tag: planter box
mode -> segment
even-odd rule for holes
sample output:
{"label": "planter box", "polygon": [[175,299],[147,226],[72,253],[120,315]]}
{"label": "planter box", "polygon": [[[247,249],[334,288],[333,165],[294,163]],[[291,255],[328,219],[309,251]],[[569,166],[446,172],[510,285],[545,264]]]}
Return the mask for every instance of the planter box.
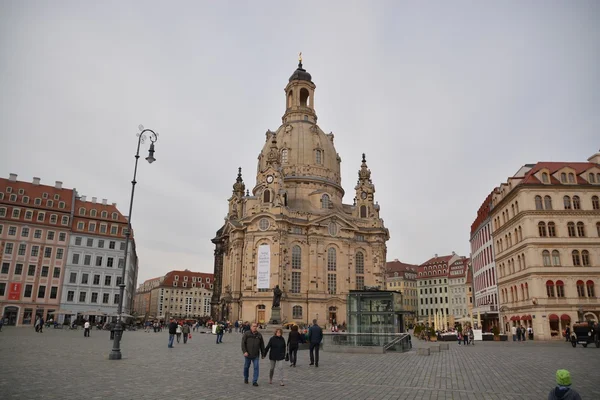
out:
{"label": "planter box", "polygon": [[508,335],[501,335],[503,334],[499,335],[499,340],[502,341],[508,341]]}
{"label": "planter box", "polygon": [[494,335],[490,335],[486,334],[487,335],[482,335],[482,341],[493,341],[494,339]]}

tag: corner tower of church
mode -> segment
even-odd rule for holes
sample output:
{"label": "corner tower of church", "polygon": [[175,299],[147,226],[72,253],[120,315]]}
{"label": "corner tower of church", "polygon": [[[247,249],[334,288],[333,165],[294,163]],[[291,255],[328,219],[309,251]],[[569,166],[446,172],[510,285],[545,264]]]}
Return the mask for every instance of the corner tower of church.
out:
{"label": "corner tower of church", "polygon": [[343,204],[344,189],[341,185],[341,159],[334,147],[334,133],[326,133],[318,126],[314,103],[316,85],[300,60],[285,89],[285,110],[280,127],[276,131],[266,130],[264,145],[258,156],[256,181],[251,193],[245,189],[240,168],[234,184],[225,222],[212,241],[215,245],[214,290],[212,301],[212,318],[268,323],[276,315],[271,313],[274,287],[278,286],[282,290],[280,319],[275,323],[290,322],[306,323],[316,318],[321,325],[346,322],[346,296],[350,290],[362,289],[366,286],[383,286],[386,249],[389,233],[379,215],[380,208],[374,197],[375,191],[364,153],[360,166],[353,204]]}

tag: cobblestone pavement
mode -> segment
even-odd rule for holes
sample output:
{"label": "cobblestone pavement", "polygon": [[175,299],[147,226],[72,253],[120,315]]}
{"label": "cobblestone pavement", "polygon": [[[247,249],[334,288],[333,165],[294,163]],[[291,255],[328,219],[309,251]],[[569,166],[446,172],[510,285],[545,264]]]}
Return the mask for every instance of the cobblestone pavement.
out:
{"label": "cobblestone pavement", "polygon": [[[46,329],[43,334],[36,334],[33,329],[5,327],[0,334],[0,399],[128,399],[171,398],[183,400],[238,398],[246,393],[261,399],[274,399],[296,397],[334,399],[546,399],[549,391],[554,385],[555,369],[565,368],[571,371],[575,387],[585,399],[600,399],[600,349],[578,347],[574,349],[565,342],[479,342],[474,346],[464,347],[452,342],[449,351],[419,357],[414,350],[403,354],[364,355],[321,352],[320,368],[308,367],[308,351],[300,351],[297,369],[286,367],[286,386],[268,385],[268,360],[261,360],[260,387],[243,384],[240,333],[225,334],[224,344],[215,345],[213,335],[196,333],[188,344],[176,344],[174,349],[167,349],[167,333],[126,332],[122,344],[124,360],[108,361],[111,344],[108,331],[93,331],[91,338],[84,338],[82,331]],[[417,340],[416,347],[427,345]]]}

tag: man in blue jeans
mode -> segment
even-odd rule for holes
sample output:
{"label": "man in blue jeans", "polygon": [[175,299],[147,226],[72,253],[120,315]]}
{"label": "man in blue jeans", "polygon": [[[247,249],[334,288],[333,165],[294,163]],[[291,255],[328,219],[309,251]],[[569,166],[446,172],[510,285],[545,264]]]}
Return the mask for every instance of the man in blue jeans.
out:
{"label": "man in blue jeans", "polygon": [[319,356],[320,344],[323,338],[323,332],[321,327],[317,325],[317,320],[313,318],[313,325],[309,328],[308,333],[308,337],[310,345],[309,349],[310,349],[310,365],[314,365],[315,367],[319,367]]}
{"label": "man in blue jeans", "polygon": [[169,339],[168,348],[173,348],[173,344],[175,335],[176,335],[177,329],[178,324],[175,322],[173,318],[171,318],[170,321],[168,328],[169,330]]}
{"label": "man in blue jeans", "polygon": [[243,334],[241,346],[243,354],[245,358],[244,367],[244,383],[249,384],[249,372],[250,364],[253,363],[253,386],[258,386],[257,382],[259,374],[259,357],[261,356],[264,358],[265,347],[263,338],[257,329],[257,323],[252,323],[250,330]]}

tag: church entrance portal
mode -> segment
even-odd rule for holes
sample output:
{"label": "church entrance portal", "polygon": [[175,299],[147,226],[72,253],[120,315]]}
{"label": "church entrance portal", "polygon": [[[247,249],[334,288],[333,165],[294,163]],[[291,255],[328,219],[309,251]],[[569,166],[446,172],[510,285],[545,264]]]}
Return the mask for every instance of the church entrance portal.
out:
{"label": "church entrance portal", "polygon": [[333,324],[337,324],[337,307],[332,307],[334,306],[330,307],[329,308],[329,323]]}
{"label": "church entrance portal", "polygon": [[259,324],[263,324],[265,323],[266,313],[266,309],[265,305],[258,305],[257,308],[257,316],[256,320]]}

